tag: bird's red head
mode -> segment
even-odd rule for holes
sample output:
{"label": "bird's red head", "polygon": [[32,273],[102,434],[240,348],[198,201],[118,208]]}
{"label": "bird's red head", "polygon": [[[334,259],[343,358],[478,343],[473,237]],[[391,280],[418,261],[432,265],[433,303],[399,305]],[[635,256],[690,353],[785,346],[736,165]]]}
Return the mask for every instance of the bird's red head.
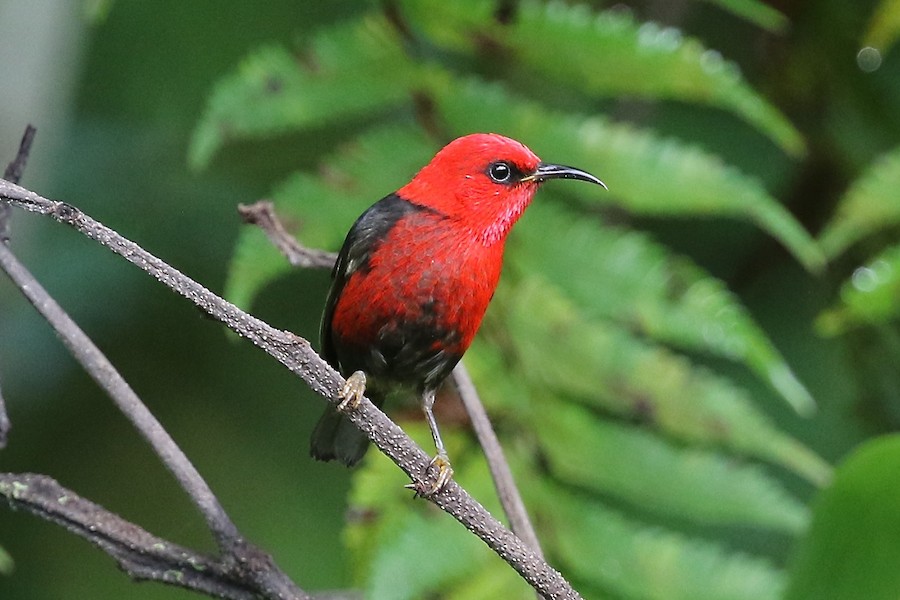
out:
{"label": "bird's red head", "polygon": [[411,202],[431,208],[459,222],[474,234],[477,239],[488,245],[504,240],[508,232],[530,203],[540,184],[547,179],[558,178],[578,179],[604,185],[599,179],[579,169],[544,163],[525,145],[517,141],[500,135],[479,133],[461,137],[451,142],[436,154],[429,164],[422,168],[412,181],[398,191],[399,195]]}

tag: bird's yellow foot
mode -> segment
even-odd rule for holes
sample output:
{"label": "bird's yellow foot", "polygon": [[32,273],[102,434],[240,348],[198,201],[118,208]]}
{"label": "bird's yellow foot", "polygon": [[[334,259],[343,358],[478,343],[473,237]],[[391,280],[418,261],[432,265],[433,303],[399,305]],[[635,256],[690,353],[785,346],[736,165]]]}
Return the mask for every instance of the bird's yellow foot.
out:
{"label": "bird's yellow foot", "polygon": [[[451,479],[453,474],[453,470],[449,458],[445,452],[439,452],[430,462],[425,474],[423,478],[404,486],[414,490],[416,496],[429,497],[434,495],[441,491]],[[428,472],[433,467],[437,467],[437,475],[434,481],[430,482],[426,480]]]}
{"label": "bird's yellow foot", "polygon": [[363,396],[366,390],[366,374],[362,371],[355,371],[346,381],[339,395],[341,401],[337,406],[338,412],[344,412],[349,409],[354,409],[358,407]]}

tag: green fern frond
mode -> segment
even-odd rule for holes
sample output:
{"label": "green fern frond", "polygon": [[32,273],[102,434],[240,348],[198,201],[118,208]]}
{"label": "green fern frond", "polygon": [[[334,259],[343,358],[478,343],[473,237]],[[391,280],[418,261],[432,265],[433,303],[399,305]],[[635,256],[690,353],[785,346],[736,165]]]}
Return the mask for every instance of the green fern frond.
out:
{"label": "green fern frond", "polygon": [[566,293],[588,317],[612,319],[631,329],[677,347],[701,351],[744,363],[777,391],[800,413],[809,413],[815,406],[812,397],[765,334],[725,286],[685,259],[672,257],[665,249],[638,232],[613,229],[569,211],[560,203],[549,203],[546,194],[531,206],[512,238],[506,261],[524,271],[537,270]]}
{"label": "green fern frond", "polygon": [[[388,458],[370,451],[354,480],[350,496],[352,510],[367,517],[350,522],[346,530],[346,538],[357,568],[355,578],[365,591],[365,598],[390,600],[426,598],[450,589],[459,593],[479,578],[491,580],[499,598],[522,597],[531,589],[513,570],[482,543],[447,516],[422,503],[413,503],[410,490],[404,488],[404,476]],[[495,515],[499,515],[499,505],[493,493],[490,475],[480,453],[462,451],[463,435],[444,427],[445,441],[454,461],[455,477]],[[403,422],[403,428],[418,440],[431,440],[426,426],[421,422]]]}
{"label": "green fern frond", "polygon": [[822,231],[819,238],[820,244],[828,257],[833,258],[845,251],[848,247],[873,233],[900,223],[900,152],[900,148],[896,148],[876,161],[867,171],[856,180],[841,199],[831,220]]}
{"label": "green fern frond", "polygon": [[428,78],[426,70],[408,59],[399,40],[398,34],[385,18],[373,15],[347,24],[342,24],[318,33],[309,47],[303,53],[293,53],[282,47],[271,46],[259,49],[246,58],[235,73],[221,80],[215,87],[203,116],[194,132],[189,150],[189,161],[195,169],[205,166],[222,145],[231,140],[254,139],[323,124],[350,117],[366,115],[400,103],[407,98],[409,88]]}
{"label": "green fern frond", "polygon": [[872,16],[864,38],[864,44],[877,48],[883,54],[887,54],[900,36],[900,0],[881,0]]}
{"label": "green fern frond", "polygon": [[[748,395],[727,380],[691,366],[687,360],[659,347],[654,347],[636,339],[623,329],[588,319],[549,282],[531,275],[517,286],[501,286],[494,301],[502,315],[506,337],[492,341],[496,345],[506,344],[517,362],[517,370],[523,379],[539,387],[545,386],[557,393],[626,417],[643,419],[672,437],[693,444],[726,447],[736,452],[780,464],[818,485],[824,484],[830,476],[830,467],[813,452],[775,427],[767,417],[757,410]],[[501,317],[496,310],[490,318]]]}
{"label": "green fern frond", "polygon": [[836,335],[854,326],[883,324],[900,316],[900,245],[895,245],[882,252],[865,266],[857,268],[849,279],[842,285],[839,305],[823,313],[817,320],[818,330],[825,335]]}
{"label": "green fern frond", "polygon": [[785,15],[771,6],[758,0],[701,0],[711,4],[716,5],[771,32],[783,32],[790,23]]}
{"label": "green fern frond", "polygon": [[672,139],[662,139],[650,132],[619,124],[613,124],[601,118],[556,113],[536,104],[515,98],[496,85],[490,85],[474,80],[446,85],[445,89],[436,90],[436,109],[446,125],[457,135],[474,131],[497,131],[525,141],[543,157],[578,165],[595,173],[609,185],[610,193],[593,192],[596,201],[615,202],[633,212],[658,216],[739,218],[757,224],[786,246],[808,270],[820,271],[825,262],[821,251],[806,231],[765,189],[759,181],[725,164],[717,157]]}
{"label": "green fern frond", "polygon": [[634,96],[657,99],[673,99],[710,105],[732,112],[763,132],[788,153],[799,156],[806,151],[802,136],[780,112],[748,86],[735,64],[724,60],[718,52],[706,48],[697,40],[686,38],[676,29],[659,27],[652,23],[638,23],[621,11],[595,13],[585,5],[570,6],[561,2],[520,2],[508,24],[493,16],[494,4],[476,0],[455,2],[433,2],[404,1],[402,12],[430,41],[458,51],[487,53],[508,62],[505,70],[517,73],[517,67],[533,71],[543,83],[554,82],[593,96]]}
{"label": "green fern frond", "polygon": [[539,393],[539,415],[529,427],[537,437],[542,453],[552,474],[566,483],[621,498],[636,506],[662,514],[708,524],[740,525],[796,533],[803,529],[808,519],[807,508],[763,470],[722,455],[703,450],[679,448],[647,430],[605,420],[584,407],[554,399],[551,394]]}
{"label": "green fern frond", "polygon": [[634,522],[604,507],[594,499],[571,495],[561,488],[546,484],[528,500],[554,535],[546,539],[546,550],[567,573],[628,598],[639,598],[649,600],[777,600],[784,585],[784,575],[765,560],[736,553],[723,546]]}

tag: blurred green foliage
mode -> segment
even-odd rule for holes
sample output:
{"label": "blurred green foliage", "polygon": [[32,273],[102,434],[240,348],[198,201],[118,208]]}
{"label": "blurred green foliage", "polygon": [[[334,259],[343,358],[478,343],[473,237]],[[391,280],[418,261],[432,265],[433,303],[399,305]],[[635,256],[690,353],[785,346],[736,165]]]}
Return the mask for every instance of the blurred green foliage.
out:
{"label": "blurred green foliage", "polygon": [[[90,3],[95,13],[68,127],[42,193],[70,201],[270,322],[314,339],[328,274],[292,271],[258,231],[238,226],[234,205],[267,196],[304,244],[336,250],[353,219],[370,203],[403,184],[445,142],[468,131],[491,130],[521,139],[545,159],[584,167],[609,183],[610,192],[547,185],[511,235],[503,279],[483,329],[466,360],[505,446],[549,559],[589,598],[738,598],[821,597],[812,585],[838,576],[834,564],[858,564],[891,543],[897,514],[878,484],[892,475],[873,458],[891,439],[870,441],[831,478],[831,464],[865,441],[900,425],[900,341],[897,326],[900,52],[895,51],[897,2],[779,3],[780,10],[754,0],[606,3],[405,0],[355,3]],[[245,534],[265,547],[307,589],[361,587],[369,598],[529,598],[529,591],[507,566],[444,514],[410,498],[400,472],[374,451],[354,473],[306,458],[306,438],[322,403],[254,350],[232,342],[184,303],[72,233],[17,217],[13,241],[43,281],[104,348],[205,474]],[[160,535],[209,548],[202,525],[166,474],[3,281],[0,288],[0,374],[15,430],[0,469],[42,471]],[[184,591],[128,583],[102,555],[45,523],[0,511],[0,540],[17,567],[0,581],[0,597],[188,597]],[[449,396],[440,417],[459,480],[497,514],[487,470],[467,427],[455,422]],[[889,590],[896,565],[871,560],[864,573]],[[414,411],[399,416],[422,441],[429,439]],[[871,597],[854,578],[835,597]],[[857,512],[870,511],[865,531],[855,526]]]}

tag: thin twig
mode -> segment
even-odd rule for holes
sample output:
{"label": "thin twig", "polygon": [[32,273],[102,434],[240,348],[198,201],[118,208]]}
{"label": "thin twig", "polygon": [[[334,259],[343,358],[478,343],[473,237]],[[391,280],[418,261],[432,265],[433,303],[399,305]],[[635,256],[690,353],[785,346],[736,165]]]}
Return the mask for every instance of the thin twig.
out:
{"label": "thin twig", "polygon": [[[126,570],[135,577],[155,579],[194,589],[194,580],[205,582],[216,575],[215,571],[230,570],[244,590],[223,597],[243,599],[252,591],[252,598],[264,593],[266,597],[290,599],[307,597],[273,562],[269,556],[243,539],[203,479],[172,439],[141,402],[108,360],[19,262],[6,244],[8,236],[0,242],[0,266],[44,317],[85,369],[109,395],[150,444],[198,507],[218,543],[222,556],[220,569],[204,568],[206,575],[197,579],[186,572],[176,577],[181,565],[172,559],[159,564],[131,560],[132,568]],[[117,559],[124,569],[122,547],[133,551],[138,540],[133,534],[144,530],[117,517],[104,519],[103,523],[116,522],[115,531],[130,534],[117,538],[98,533],[98,523],[86,523],[82,533]],[[9,182],[18,183],[27,162],[36,129],[29,125],[24,133],[16,158],[7,166],[4,175]],[[9,424],[0,395],[0,449],[4,444]],[[64,496],[58,494],[44,497],[46,506],[61,504]],[[1,213],[0,231],[8,233],[8,214]],[[27,493],[28,488],[18,480],[11,491]],[[222,596],[221,581],[207,591]],[[39,499],[48,486],[38,486],[33,500]],[[166,548],[162,541],[154,538],[154,549]],[[0,206],[6,213],[12,207],[1,201]],[[207,589],[205,584],[196,589]]]}
{"label": "thin twig", "polygon": [[[3,178],[8,181],[17,184],[19,183],[28,159],[36,131],[36,128],[28,124],[25,130],[22,138],[15,158],[5,167]],[[0,243],[8,243],[9,239],[9,220],[11,213],[11,207],[4,203],[0,203]]]}
{"label": "thin twig", "polygon": [[[273,598],[303,598],[307,597],[273,562],[267,554],[245,542],[206,482],[170,436],[108,360],[90,339],[59,306],[17,259],[6,245],[0,243],[0,268],[4,271],[51,326],[64,344],[89,375],[100,385],[153,449],[199,509],[216,540],[225,562],[241,563],[241,554],[252,559],[253,566],[247,570],[245,584]],[[127,546],[128,539],[117,540]]]}
{"label": "thin twig", "polygon": [[[308,341],[288,332],[277,330],[219,297],[129,240],[91,218],[70,204],[49,200],[16,185],[0,181],[0,197],[25,210],[49,216],[72,227],[123,257],[195,304],[209,314],[265,351],[305,381],[310,388],[336,405],[344,379],[313,351]],[[440,492],[428,498],[477,535],[539,592],[547,598],[577,599],[581,597],[563,577],[509,530],[500,523],[455,482],[451,481]],[[429,469],[430,456],[367,399],[363,397],[358,408],[348,413],[348,418],[386,455],[416,482]]]}
{"label": "thin twig", "polygon": [[11,426],[11,424],[6,411],[5,402],[3,397],[2,390],[0,390],[0,450],[5,448],[8,440],[8,436]]}
{"label": "thin twig", "polygon": [[[24,171],[37,129],[28,123],[22,138],[15,158],[5,168],[3,178],[13,183],[18,184]],[[9,225],[12,207],[4,202],[0,202],[0,245],[8,245],[10,232]],[[0,449],[5,448],[9,431],[11,426],[2,392],[0,392]]]}
{"label": "thin twig", "polygon": [[[540,555],[542,554],[538,539],[499,442],[475,387],[463,364],[459,363],[453,373],[454,383],[469,416],[474,430],[485,455],[502,506],[509,520],[512,531]],[[239,205],[239,212],[244,222],[259,226],[272,243],[285,257],[292,266],[332,269],[337,256],[335,253],[307,248],[288,232],[275,212],[273,203],[264,199],[249,205]]]}
{"label": "thin twig", "polygon": [[149,443],[191,498],[206,520],[208,526],[215,536],[221,549],[226,550],[239,535],[237,530],[200,474],[181,451],[168,433],[150,412],[127,383],[91,340],[49,295],[6,246],[0,244],[0,267],[24,294],[29,301],[48,322],[71,353],[85,370],[110,397],[136,428],[144,439]]}
{"label": "thin twig", "polygon": [[470,417],[472,425],[484,453],[499,499],[510,522],[511,529],[540,556],[543,556],[540,544],[501,446],[473,382],[464,365],[461,361],[455,368],[452,374],[457,391]]}
{"label": "thin twig", "polygon": [[259,226],[273,244],[287,259],[292,266],[303,268],[320,268],[331,269],[336,261],[338,255],[322,250],[309,248],[300,244],[296,238],[288,233],[275,213],[272,201],[260,200],[250,205],[238,204],[238,211],[245,223],[252,224]]}
{"label": "thin twig", "polygon": [[236,600],[257,600],[260,591],[250,586],[240,567],[234,562],[230,567],[218,559],[169,542],[153,535],[113,513],[63,487],[50,477],[34,474],[0,473],[0,497],[5,497],[13,509],[21,509],[61,526],[70,532],[87,540],[111,556],[125,573],[136,580],[158,581],[205,593],[211,596]]}

